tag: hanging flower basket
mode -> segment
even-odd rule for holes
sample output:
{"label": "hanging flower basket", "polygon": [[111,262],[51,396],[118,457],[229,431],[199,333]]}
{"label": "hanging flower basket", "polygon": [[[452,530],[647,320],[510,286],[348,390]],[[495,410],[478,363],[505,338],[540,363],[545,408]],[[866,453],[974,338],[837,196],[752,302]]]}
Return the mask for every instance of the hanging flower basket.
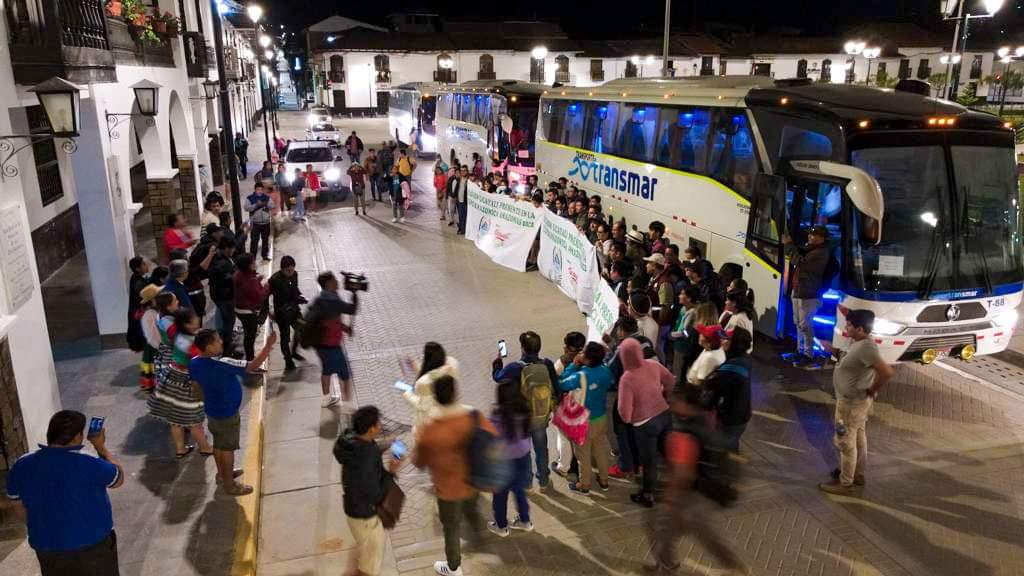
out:
{"label": "hanging flower basket", "polygon": [[154,19],[152,22],[152,27],[155,33],[160,34],[167,34],[167,21]]}
{"label": "hanging flower basket", "polygon": [[177,38],[180,33],[180,27],[177,21],[175,21],[167,23],[166,35],[170,38]]}

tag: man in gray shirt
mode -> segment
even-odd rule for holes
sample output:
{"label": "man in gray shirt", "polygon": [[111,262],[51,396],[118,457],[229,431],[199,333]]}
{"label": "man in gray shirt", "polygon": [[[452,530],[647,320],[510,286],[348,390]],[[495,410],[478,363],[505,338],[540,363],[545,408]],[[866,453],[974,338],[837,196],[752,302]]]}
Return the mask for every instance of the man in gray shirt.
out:
{"label": "man in gray shirt", "polygon": [[843,495],[853,494],[854,485],[863,486],[867,454],[866,423],[873,401],[881,387],[892,378],[894,371],[882,358],[875,342],[871,337],[875,315],[868,310],[854,310],[846,312],[846,331],[853,342],[836,367],[832,378],[836,396],[835,423],[835,443],[840,453],[840,467],[837,474],[833,472],[833,480],[818,486],[824,492]]}

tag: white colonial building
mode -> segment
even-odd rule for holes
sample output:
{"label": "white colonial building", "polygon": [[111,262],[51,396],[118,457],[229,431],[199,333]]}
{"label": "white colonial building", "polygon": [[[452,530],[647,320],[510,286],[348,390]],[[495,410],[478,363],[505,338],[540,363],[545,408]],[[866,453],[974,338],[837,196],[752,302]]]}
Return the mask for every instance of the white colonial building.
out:
{"label": "white colonial building", "polygon": [[[66,321],[68,313],[89,316],[85,333],[99,347],[124,346],[127,323],[129,259],[138,253],[157,256],[168,215],[181,210],[192,223],[198,223],[203,179],[209,187],[223,182],[218,134],[221,123],[216,99],[206,97],[203,84],[215,79],[210,2],[206,0],[142,0],[146,12],[168,12],[179,20],[169,26],[148,24],[120,13],[121,3],[98,0],[9,0],[0,25],[0,297],[0,435],[5,441],[0,457],[0,470],[44,437],[49,416],[60,408],[51,341],[64,335],[48,333],[48,322]],[[235,129],[247,133],[261,101],[243,49],[252,39],[225,22],[226,69]],[[52,127],[32,88],[55,76],[78,85],[80,133],[74,138],[54,137]],[[83,250],[88,268],[75,274],[88,288],[66,296],[46,289],[45,282],[71,262],[81,262]],[[134,88],[149,88],[140,101]],[[155,107],[148,103],[155,92]]]}
{"label": "white colonial building", "polygon": [[[312,89],[306,100],[349,114],[383,113],[389,88],[403,83],[437,81],[451,83],[482,79],[506,79],[587,86],[622,77],[656,77],[662,75],[661,36],[634,39],[588,40],[570,38],[558,25],[544,22],[447,22],[432,14],[393,14],[387,26],[378,26],[336,15],[305,30]],[[910,78],[932,81],[936,95],[943,94],[951,34],[940,35],[911,24],[883,24],[847,29],[829,37],[806,37],[791,32],[766,35],[717,34],[675,31],[670,35],[668,71],[672,76],[715,75],[762,75],[778,78],[805,78],[836,83],[866,82],[892,85],[897,79]],[[984,98],[991,88],[984,80],[994,72],[995,48],[980,46],[962,55],[959,65],[949,64],[951,78],[957,76],[959,92],[973,82],[978,96]],[[862,43],[858,54],[846,53],[846,43]]]}

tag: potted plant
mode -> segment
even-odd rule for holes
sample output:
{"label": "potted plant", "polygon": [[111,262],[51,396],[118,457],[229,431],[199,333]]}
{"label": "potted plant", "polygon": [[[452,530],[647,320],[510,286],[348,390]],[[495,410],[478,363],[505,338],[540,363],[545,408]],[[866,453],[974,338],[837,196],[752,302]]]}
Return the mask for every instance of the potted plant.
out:
{"label": "potted plant", "polygon": [[156,34],[166,34],[167,30],[167,21],[160,14],[158,9],[154,7],[152,16],[150,18],[151,27]]}
{"label": "potted plant", "polygon": [[107,0],[105,6],[107,15],[114,17],[121,17],[123,5],[121,0]]}
{"label": "potted plant", "polygon": [[181,28],[181,22],[179,19],[169,12],[164,12],[163,18],[166,23],[166,33],[169,38],[176,38],[180,34]]}

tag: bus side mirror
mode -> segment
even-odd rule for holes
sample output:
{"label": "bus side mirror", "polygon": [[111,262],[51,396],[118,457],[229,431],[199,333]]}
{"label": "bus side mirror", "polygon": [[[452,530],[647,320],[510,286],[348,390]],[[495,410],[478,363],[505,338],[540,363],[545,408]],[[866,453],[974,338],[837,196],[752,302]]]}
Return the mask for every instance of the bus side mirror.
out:
{"label": "bus side mirror", "polygon": [[865,217],[869,219],[865,224],[864,229],[870,232],[867,240],[876,245],[882,241],[881,226],[885,210],[884,198],[879,183],[870,175],[866,172],[853,166],[828,161],[810,160],[794,160],[790,162],[793,169],[799,172],[820,176],[824,176],[845,181],[845,192],[857,210]]}

